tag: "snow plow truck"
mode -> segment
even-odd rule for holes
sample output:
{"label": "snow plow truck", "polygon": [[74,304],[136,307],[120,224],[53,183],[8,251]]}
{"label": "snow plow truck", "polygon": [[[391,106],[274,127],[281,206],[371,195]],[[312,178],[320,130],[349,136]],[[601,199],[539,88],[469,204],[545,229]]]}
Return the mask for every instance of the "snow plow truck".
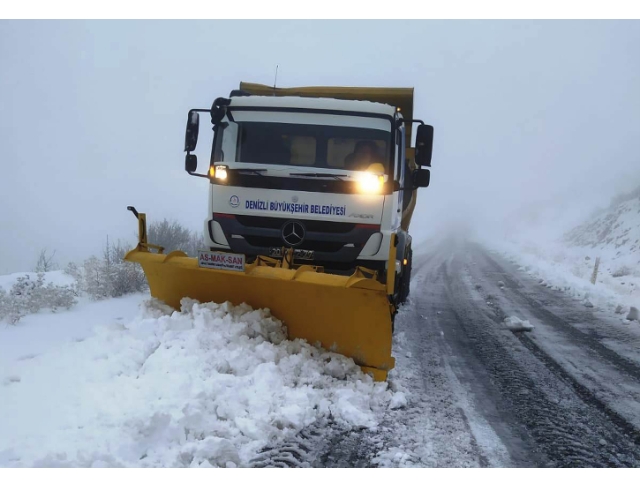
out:
{"label": "snow plow truck", "polygon": [[[395,362],[391,352],[395,314],[408,297],[412,260],[412,243],[409,227],[419,188],[429,186],[434,128],[413,117],[413,88],[343,87],[280,88],[244,82],[227,97],[216,98],[211,108],[188,111],[185,140],[185,169],[188,174],[208,180],[208,209],[203,229],[206,246],[194,258],[179,250],[165,255],[162,248],[146,240],[146,215],[129,206],[138,219],[139,241],[137,246],[124,259],[142,264],[152,295],[178,310],[184,296],[203,302],[246,303],[255,308],[266,308],[286,326],[289,339],[300,338],[351,358],[376,380],[384,381]],[[206,171],[198,173],[195,151],[200,129],[200,113],[210,118],[214,141]],[[410,146],[415,126],[415,148]]]}

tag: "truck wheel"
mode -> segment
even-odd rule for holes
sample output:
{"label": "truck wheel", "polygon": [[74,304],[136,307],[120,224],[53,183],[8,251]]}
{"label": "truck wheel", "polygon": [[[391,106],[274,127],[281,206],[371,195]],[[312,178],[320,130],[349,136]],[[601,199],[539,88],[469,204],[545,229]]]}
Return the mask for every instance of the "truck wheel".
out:
{"label": "truck wheel", "polygon": [[410,294],[410,285],[412,270],[412,250],[410,247],[407,252],[407,263],[405,271],[406,277],[405,296],[404,301],[406,301]]}
{"label": "truck wheel", "polygon": [[412,264],[412,249],[410,248],[406,251],[406,255],[407,264],[403,266],[402,273],[400,277],[400,283],[398,295],[398,300],[399,304],[403,304],[406,302],[410,292],[410,284]]}

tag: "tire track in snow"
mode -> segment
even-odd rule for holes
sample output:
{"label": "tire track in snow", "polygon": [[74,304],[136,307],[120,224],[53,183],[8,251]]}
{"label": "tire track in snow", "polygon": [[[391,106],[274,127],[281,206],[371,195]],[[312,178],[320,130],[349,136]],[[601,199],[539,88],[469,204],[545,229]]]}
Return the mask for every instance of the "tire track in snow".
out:
{"label": "tire track in snow", "polygon": [[[592,393],[592,391],[580,383],[563,369],[552,357],[545,352],[526,335],[519,333],[518,337],[525,347],[526,347],[560,377],[570,383],[575,391],[585,402],[594,406],[607,415],[612,422],[627,436],[629,441],[633,442],[637,451],[640,451],[640,431],[632,424]],[[640,456],[636,454],[634,456],[640,463]],[[633,445],[631,447],[633,452]]]}
{"label": "tire track in snow", "polygon": [[[566,320],[547,309],[548,303],[543,303],[522,290],[522,285],[515,280],[498,262],[474,245],[474,254],[485,260],[495,273],[500,275],[505,282],[509,291],[513,293],[528,306],[529,310],[541,321],[552,326],[557,330],[567,336],[572,341],[585,348],[591,349],[592,353],[605,360],[618,369],[634,379],[640,382],[640,364],[625,357],[601,343],[597,337],[587,334],[572,325]],[[562,300],[560,296],[549,295],[544,297],[549,300]],[[595,317],[586,315],[583,319],[587,322],[593,321]]]}
{"label": "tire track in snow", "polygon": [[356,429],[346,429],[330,421],[318,420],[293,437],[265,447],[250,462],[249,466],[259,468],[272,468],[345,467],[371,467],[370,461],[376,451],[367,439],[369,435],[368,430]]}
{"label": "tire track in snow", "polygon": [[[452,350],[447,338],[450,305],[443,293],[444,285],[435,274],[438,262],[449,259],[449,253],[441,247],[434,247],[434,251],[417,259],[409,304],[399,313],[394,342],[394,353],[397,367],[390,373],[390,380],[401,385],[407,390],[408,404],[406,408],[387,411],[380,427],[380,451],[373,461],[388,465],[432,467],[463,467],[524,465],[531,466],[536,464],[520,455],[522,449],[511,433],[492,423],[484,415],[498,415],[491,403],[488,407],[478,408],[476,402],[476,391],[470,391],[466,379],[460,379],[456,372],[461,358],[457,350]],[[481,395],[490,402],[488,392],[482,391]],[[482,383],[487,386],[488,379]]]}
{"label": "tire track in snow", "polygon": [[[622,435],[626,436],[626,441],[622,441],[629,451],[640,451],[640,430],[612,408],[604,401],[599,398],[596,394],[563,368],[561,364],[545,351],[526,333],[513,333],[524,346],[561,380],[570,385],[578,396],[586,403],[594,407],[607,416],[610,421],[615,424]],[[497,302],[491,300],[489,295],[481,292],[481,288],[477,289],[483,296],[484,300],[494,313],[494,321],[499,327],[507,315]],[[630,455],[632,461],[640,462],[640,455]],[[495,260],[490,259],[494,266],[500,266]],[[558,321],[563,321],[560,317],[556,317]],[[574,328],[566,322],[567,327]],[[516,293],[521,296],[521,292]],[[503,276],[504,272],[499,274]]]}
{"label": "tire track in snow", "polygon": [[[520,336],[516,338],[529,353],[528,357],[523,353],[500,344],[499,336],[501,323],[506,314],[493,307],[480,326],[473,326],[462,317],[460,322],[475,343],[475,349],[500,386],[502,394],[512,402],[517,417],[528,429],[555,466],[624,467],[637,467],[640,463],[637,441],[632,427],[598,400],[590,391],[572,378],[552,359],[527,337]],[[443,269],[448,275],[449,291],[453,297],[471,293],[469,288],[465,291],[463,282],[457,284],[450,277],[453,272]],[[478,260],[477,247],[474,252],[474,263]],[[455,274],[459,276],[463,270],[460,266]],[[459,310],[465,307],[461,300]],[[504,281],[509,280],[505,272]],[[511,333],[503,329],[502,333]],[[572,394],[567,394],[567,387]]]}

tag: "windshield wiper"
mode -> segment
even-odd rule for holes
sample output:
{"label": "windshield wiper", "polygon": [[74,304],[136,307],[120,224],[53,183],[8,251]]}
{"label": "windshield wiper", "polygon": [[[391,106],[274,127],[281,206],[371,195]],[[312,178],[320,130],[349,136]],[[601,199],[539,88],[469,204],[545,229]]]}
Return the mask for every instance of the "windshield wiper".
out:
{"label": "windshield wiper", "polygon": [[267,169],[235,169],[235,171],[242,174],[243,173],[248,173],[257,175],[261,176],[265,176],[262,173],[267,171]]}
{"label": "windshield wiper", "polygon": [[320,177],[329,178],[333,178],[338,179],[344,181],[345,175],[340,174],[320,173],[291,173],[288,175],[293,176],[299,176],[317,178],[322,178]]}

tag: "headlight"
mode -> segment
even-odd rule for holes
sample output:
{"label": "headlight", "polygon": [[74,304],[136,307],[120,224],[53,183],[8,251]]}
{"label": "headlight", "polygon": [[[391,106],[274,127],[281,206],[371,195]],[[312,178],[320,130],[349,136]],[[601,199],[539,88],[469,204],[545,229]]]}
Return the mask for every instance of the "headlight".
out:
{"label": "headlight", "polygon": [[379,175],[368,172],[362,172],[358,177],[358,182],[359,190],[364,193],[380,193],[382,189],[384,181],[384,176]]}
{"label": "headlight", "polygon": [[211,166],[209,170],[209,177],[221,180],[226,180],[227,178],[227,166],[221,165],[217,165],[219,166]]}

